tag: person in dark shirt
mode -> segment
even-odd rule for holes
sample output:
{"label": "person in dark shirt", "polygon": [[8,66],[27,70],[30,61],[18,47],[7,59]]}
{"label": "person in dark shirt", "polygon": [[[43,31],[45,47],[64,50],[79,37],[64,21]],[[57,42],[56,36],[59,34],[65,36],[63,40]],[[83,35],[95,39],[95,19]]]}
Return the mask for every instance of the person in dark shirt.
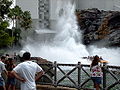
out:
{"label": "person in dark shirt", "polygon": [[15,90],[15,85],[16,83],[15,78],[12,74],[11,72],[15,66],[15,65],[12,58],[8,58],[8,62],[6,66],[6,68],[8,72],[7,85],[7,89],[10,90]]}

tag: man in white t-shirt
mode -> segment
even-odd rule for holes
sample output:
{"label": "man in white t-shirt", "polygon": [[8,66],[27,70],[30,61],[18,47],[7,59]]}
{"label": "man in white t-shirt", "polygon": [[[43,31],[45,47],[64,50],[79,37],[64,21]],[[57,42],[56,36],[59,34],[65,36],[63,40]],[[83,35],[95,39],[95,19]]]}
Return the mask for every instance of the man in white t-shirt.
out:
{"label": "man in white t-shirt", "polygon": [[30,61],[30,56],[32,55],[28,52],[25,52],[23,55],[24,62],[23,62],[19,64],[13,69],[12,73],[17,79],[21,81],[21,90],[36,90],[36,85],[35,81],[40,78],[43,74],[44,73],[42,69],[37,63]]}

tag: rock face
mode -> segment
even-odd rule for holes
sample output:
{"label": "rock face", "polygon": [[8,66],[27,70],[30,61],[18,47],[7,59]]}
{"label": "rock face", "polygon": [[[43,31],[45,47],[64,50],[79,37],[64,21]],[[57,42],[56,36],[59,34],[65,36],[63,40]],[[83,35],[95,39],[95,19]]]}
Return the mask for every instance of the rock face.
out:
{"label": "rock face", "polygon": [[97,41],[106,41],[107,39],[107,43],[105,42],[104,43],[103,45],[106,46],[115,46],[120,47],[120,12],[116,11],[103,11],[103,10],[101,11],[95,8],[91,9],[90,9],[78,11],[76,13],[78,19],[78,23],[80,27],[80,28],[83,32],[83,42],[85,45],[89,45],[97,42]]}
{"label": "rock face", "polygon": [[[42,83],[40,82],[44,83],[42,82],[47,83],[52,83],[51,79],[54,75],[53,66],[50,66],[52,65],[52,64],[53,63],[49,61],[40,57],[31,57],[31,60],[36,62],[41,66],[45,73],[45,76],[44,74],[40,80],[39,79],[37,83]],[[48,65],[50,64],[51,64],[51,65]],[[42,64],[44,65],[41,65]],[[50,68],[51,68],[51,69],[50,70]]]}

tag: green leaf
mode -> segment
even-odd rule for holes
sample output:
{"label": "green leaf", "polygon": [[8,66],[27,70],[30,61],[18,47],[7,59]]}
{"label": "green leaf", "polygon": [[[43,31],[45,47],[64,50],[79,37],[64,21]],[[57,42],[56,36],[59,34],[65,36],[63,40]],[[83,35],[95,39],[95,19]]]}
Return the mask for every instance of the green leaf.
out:
{"label": "green leaf", "polygon": [[8,33],[5,32],[0,30],[0,47],[7,46],[12,44],[14,40],[14,37],[10,37]]}

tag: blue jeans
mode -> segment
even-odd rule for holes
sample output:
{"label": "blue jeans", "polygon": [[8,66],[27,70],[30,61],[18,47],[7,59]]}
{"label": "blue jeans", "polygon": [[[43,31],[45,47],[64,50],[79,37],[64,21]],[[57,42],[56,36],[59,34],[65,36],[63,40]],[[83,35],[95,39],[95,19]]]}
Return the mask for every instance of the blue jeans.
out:
{"label": "blue jeans", "polygon": [[97,84],[101,84],[102,82],[102,78],[100,77],[92,77],[90,78],[94,81],[93,82]]}
{"label": "blue jeans", "polygon": [[5,83],[3,78],[1,76],[0,78],[0,86],[5,86]]}

